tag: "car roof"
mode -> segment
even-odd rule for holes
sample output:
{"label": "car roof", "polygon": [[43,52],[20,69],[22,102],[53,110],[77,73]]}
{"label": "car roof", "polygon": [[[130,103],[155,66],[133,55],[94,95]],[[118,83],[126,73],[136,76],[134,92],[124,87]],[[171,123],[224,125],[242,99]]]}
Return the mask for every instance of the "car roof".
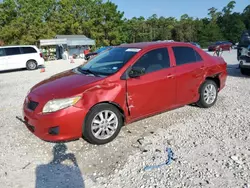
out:
{"label": "car roof", "polygon": [[152,47],[156,47],[160,46],[158,47],[165,45],[184,45],[188,46],[190,45],[189,43],[181,42],[171,42],[160,41],[156,42],[142,42],[138,43],[122,44],[117,47],[137,48],[143,49],[145,48]]}
{"label": "car roof", "polygon": [[0,46],[0,48],[7,48],[20,47],[37,47],[34,45],[11,45],[9,46]]}

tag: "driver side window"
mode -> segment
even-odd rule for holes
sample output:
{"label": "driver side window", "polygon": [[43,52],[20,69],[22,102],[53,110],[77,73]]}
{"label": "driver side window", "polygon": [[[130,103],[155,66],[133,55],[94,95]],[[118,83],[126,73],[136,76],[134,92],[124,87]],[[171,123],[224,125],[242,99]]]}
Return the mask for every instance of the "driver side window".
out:
{"label": "driver side window", "polygon": [[165,68],[169,68],[170,66],[170,60],[167,48],[158,48],[160,49],[155,49],[148,52],[141,57],[133,66],[133,68],[144,68],[146,74],[149,73],[164,69]]}

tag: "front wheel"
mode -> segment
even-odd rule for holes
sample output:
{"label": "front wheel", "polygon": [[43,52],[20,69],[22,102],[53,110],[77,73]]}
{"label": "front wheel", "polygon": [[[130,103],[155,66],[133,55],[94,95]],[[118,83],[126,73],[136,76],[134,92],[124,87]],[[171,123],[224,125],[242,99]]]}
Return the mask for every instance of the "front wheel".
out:
{"label": "front wheel", "polygon": [[98,104],[92,108],[86,117],[86,118],[85,122],[83,126],[83,136],[85,140],[92,144],[100,145],[108,143],[115,139],[117,135],[118,135],[123,124],[123,119],[121,113],[115,106],[108,104]]}
{"label": "front wheel", "polygon": [[218,94],[218,87],[216,83],[212,80],[206,80],[202,85],[200,89],[200,98],[198,102],[197,103],[198,106],[202,108],[207,108],[211,107],[216,103]]}

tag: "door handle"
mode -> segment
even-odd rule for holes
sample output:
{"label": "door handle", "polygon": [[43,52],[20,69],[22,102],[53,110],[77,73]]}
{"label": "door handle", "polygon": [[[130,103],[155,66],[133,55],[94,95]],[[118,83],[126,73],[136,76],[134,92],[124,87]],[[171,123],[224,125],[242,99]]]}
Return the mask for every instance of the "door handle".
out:
{"label": "door handle", "polygon": [[170,74],[165,77],[168,79],[174,78],[174,75],[172,74]]}
{"label": "door handle", "polygon": [[203,66],[199,68],[201,69],[199,70],[204,70],[206,68]]}

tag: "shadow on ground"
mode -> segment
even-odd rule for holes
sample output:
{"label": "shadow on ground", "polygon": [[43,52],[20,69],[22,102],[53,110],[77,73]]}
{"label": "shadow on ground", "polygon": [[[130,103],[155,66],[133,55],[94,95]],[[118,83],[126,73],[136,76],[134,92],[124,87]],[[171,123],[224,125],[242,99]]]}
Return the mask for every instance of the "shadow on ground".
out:
{"label": "shadow on ground", "polygon": [[250,76],[250,70],[248,75],[243,75],[240,70],[239,65],[240,64],[236,64],[234,65],[227,65],[228,76],[236,77],[240,77],[245,78],[243,77],[249,78]]}
{"label": "shadow on ground", "polygon": [[[77,188],[83,188],[85,187],[83,177],[78,165],[75,155],[71,153],[66,153],[67,147],[65,144],[61,143],[60,144],[56,144],[53,149],[53,155],[54,155],[53,159],[50,163],[42,165],[39,165],[36,169],[36,184],[35,188],[70,188],[68,187]],[[67,165],[62,163],[67,162]]]}
{"label": "shadow on ground", "polygon": [[[21,71],[25,72],[28,71],[26,72],[31,71],[26,69],[27,68],[21,68],[19,69],[14,69],[2,71],[0,71],[0,74],[5,74],[15,72],[20,72]],[[35,71],[43,68],[46,66],[38,66],[36,70],[33,71]]]}

